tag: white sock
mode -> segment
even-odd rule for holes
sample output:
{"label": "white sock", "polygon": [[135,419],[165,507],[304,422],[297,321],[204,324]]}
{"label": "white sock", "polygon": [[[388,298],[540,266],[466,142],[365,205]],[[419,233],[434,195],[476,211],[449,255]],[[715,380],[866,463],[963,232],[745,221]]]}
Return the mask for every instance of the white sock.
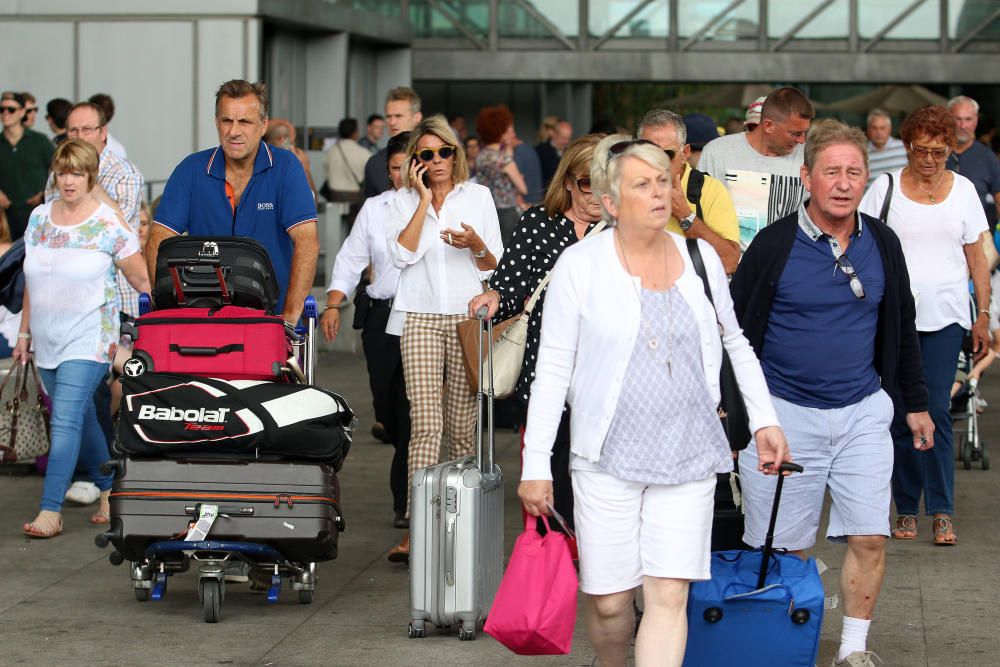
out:
{"label": "white sock", "polygon": [[871,620],[858,619],[844,616],[843,623],[841,642],[837,660],[842,661],[846,659],[848,655],[854,652],[866,650],[866,642]]}

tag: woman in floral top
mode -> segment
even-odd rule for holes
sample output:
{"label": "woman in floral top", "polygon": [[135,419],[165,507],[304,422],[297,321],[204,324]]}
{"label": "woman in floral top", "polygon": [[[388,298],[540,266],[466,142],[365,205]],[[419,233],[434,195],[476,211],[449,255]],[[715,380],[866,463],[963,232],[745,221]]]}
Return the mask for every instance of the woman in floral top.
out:
{"label": "woman in floral top", "polygon": [[515,137],[512,114],[505,105],[483,108],[477,116],[476,125],[477,132],[482,145],[475,162],[475,172],[478,183],[489,188],[492,194],[498,215],[504,248],[509,248],[518,218],[518,196],[527,195],[527,185],[513,158],[513,144]]}
{"label": "woman in floral top", "polygon": [[108,457],[108,443],[100,427],[92,398],[99,383],[105,379],[118,337],[118,303],[115,274],[119,268],[136,291],[150,292],[150,284],[136,234],[118,213],[92,195],[98,174],[99,157],[94,146],[74,138],[64,142],[56,151],[51,166],[61,198],[36,208],[31,214],[25,234],[24,270],[26,279],[21,326],[13,356],[22,363],[28,362],[32,338],[36,363],[52,399],[51,446],[39,514],[22,528],[29,537],[51,538],[62,532],[61,504],[79,459],[101,492],[99,511],[90,518],[91,524],[109,523],[109,495],[113,477],[99,470]]}
{"label": "woman in floral top", "polygon": [[[590,165],[594,148],[604,135],[593,134],[582,137],[571,144],[564,153],[544,198],[543,204],[526,210],[514,231],[511,247],[505,252],[497,269],[490,280],[491,289],[473,299],[469,307],[470,315],[483,305],[487,305],[489,314],[497,323],[521,313],[525,303],[555,264],[562,251],[592,231],[601,219],[601,202],[593,196],[590,183]],[[569,470],[569,419],[567,410],[564,414],[551,460],[556,510],[572,525],[573,519],[573,495]],[[543,291],[529,318],[526,346],[522,368],[514,396],[520,405],[522,417],[526,414],[531,384],[534,380],[545,295]]]}

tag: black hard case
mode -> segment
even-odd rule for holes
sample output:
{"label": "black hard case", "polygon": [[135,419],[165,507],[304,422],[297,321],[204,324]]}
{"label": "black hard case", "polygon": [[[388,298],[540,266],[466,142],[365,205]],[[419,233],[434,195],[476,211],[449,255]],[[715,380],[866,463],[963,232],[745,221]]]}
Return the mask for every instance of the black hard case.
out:
{"label": "black hard case", "polygon": [[[165,240],[158,247],[155,278],[152,288],[152,298],[156,309],[174,308],[179,306],[212,308],[225,305],[216,269],[216,263],[223,273],[231,305],[263,310],[273,313],[278,301],[279,287],[270,258],[264,246],[252,238],[239,237],[174,236]],[[178,295],[170,268],[171,263],[177,270],[182,294]]]}
{"label": "black hard case", "polygon": [[190,521],[196,518],[199,504],[219,505],[219,515],[206,539],[214,541],[235,541],[263,543],[277,549],[290,561],[304,563],[336,559],[338,538],[345,525],[340,511],[339,484],[333,468],[325,464],[122,459],[119,464],[111,495],[111,531],[121,536],[110,541],[127,560],[141,560],[145,550],[152,542],[184,538]]}

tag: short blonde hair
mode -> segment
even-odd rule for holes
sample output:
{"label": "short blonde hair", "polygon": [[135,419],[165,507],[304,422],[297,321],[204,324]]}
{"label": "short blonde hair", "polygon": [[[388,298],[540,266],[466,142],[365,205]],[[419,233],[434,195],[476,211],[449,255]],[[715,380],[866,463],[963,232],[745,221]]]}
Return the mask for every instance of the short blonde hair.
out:
{"label": "short blonde hair", "polygon": [[849,126],[839,120],[827,118],[815,122],[809,131],[808,136],[804,149],[804,166],[810,171],[817,161],[821,152],[832,145],[852,145],[857,148],[864,161],[866,170],[868,167],[868,161],[867,136],[858,128]]}
{"label": "short blonde hair", "polygon": [[[595,146],[590,171],[591,184],[594,196],[601,199],[606,193],[618,207],[620,203],[620,189],[622,174],[621,166],[623,158],[630,157],[638,159],[670,175],[671,165],[666,153],[654,144],[643,140],[634,140],[631,136],[623,134],[613,134],[604,138]],[[602,216],[607,223],[614,225],[615,221],[604,205],[602,199]],[[629,142],[621,151],[613,156],[610,149],[618,144]]]}
{"label": "short blonde hair", "polygon": [[407,161],[402,172],[402,182],[404,188],[411,188],[409,165],[416,158],[417,148],[421,138],[427,135],[432,135],[437,137],[446,144],[454,148],[452,175],[452,181],[454,185],[468,180],[469,170],[465,151],[463,146],[448,123],[444,115],[436,114],[421,121],[412,132],[406,149]]}
{"label": "short blonde hair", "polygon": [[92,190],[97,181],[99,165],[99,156],[96,149],[90,144],[78,138],[64,140],[56,150],[52,159],[51,168],[53,174],[57,174],[67,172],[88,174],[88,191]]}

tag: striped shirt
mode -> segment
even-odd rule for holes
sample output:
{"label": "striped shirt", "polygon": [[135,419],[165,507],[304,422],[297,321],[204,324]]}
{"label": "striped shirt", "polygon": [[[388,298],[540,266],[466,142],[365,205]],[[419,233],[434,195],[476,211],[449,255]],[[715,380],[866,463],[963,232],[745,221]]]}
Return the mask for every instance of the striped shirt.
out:
{"label": "striped shirt", "polygon": [[876,178],[884,173],[900,169],[908,165],[908,161],[904,143],[899,139],[890,136],[884,147],[880,150],[876,148],[872,142],[868,141],[869,167],[869,178],[865,189],[869,188]]}

